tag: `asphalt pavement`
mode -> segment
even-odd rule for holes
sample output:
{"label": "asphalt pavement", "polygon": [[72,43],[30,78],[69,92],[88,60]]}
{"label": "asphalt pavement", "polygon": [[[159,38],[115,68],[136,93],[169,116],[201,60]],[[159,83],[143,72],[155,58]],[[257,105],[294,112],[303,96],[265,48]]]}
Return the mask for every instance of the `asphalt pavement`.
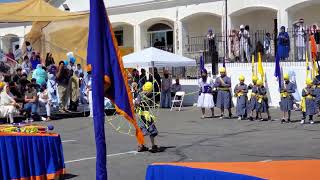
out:
{"label": "asphalt pavement", "polygon": [[[302,125],[298,122],[301,118],[301,112],[294,112],[292,119],[297,122],[286,124],[281,124],[278,120],[270,122],[246,121],[240,121],[235,118],[222,120],[217,118],[200,119],[200,110],[191,107],[179,112],[171,112],[168,110],[160,110],[159,120],[157,124],[159,135],[156,140],[158,145],[167,148],[164,152],[153,154],[148,152],[140,153],[136,153],[136,142],[134,137],[122,134],[116,131],[106,122],[106,131],[108,151],[108,175],[110,180],[143,180],[145,176],[147,166],[156,162],[240,162],[283,160],[320,159],[320,132],[320,124],[317,123],[313,125],[308,124]],[[92,118],[82,118],[64,119],[48,122],[55,126],[55,132],[60,133],[62,139],[67,172],[66,179],[83,180],[95,180],[95,147]],[[280,118],[280,112],[276,109],[271,110],[272,117]],[[315,119],[320,121],[320,117]]]}

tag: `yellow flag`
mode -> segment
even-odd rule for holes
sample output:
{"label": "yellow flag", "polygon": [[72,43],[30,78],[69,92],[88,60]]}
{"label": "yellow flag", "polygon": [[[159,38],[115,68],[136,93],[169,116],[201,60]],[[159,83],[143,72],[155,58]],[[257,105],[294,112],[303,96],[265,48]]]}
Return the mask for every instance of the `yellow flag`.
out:
{"label": "yellow flag", "polygon": [[262,81],[264,82],[264,71],[262,63],[262,60],[261,53],[258,53],[258,72],[260,75]]}

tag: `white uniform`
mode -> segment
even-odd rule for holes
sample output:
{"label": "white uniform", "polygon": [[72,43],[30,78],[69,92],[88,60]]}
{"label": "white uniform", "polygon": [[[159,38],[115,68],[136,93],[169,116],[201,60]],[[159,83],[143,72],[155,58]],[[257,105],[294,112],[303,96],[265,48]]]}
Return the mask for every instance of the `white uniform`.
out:
{"label": "white uniform", "polygon": [[214,101],[212,93],[212,90],[214,86],[214,80],[208,77],[206,81],[207,82],[203,82],[202,78],[200,78],[198,82],[199,84],[200,92],[199,94],[197,106],[201,108],[214,108]]}

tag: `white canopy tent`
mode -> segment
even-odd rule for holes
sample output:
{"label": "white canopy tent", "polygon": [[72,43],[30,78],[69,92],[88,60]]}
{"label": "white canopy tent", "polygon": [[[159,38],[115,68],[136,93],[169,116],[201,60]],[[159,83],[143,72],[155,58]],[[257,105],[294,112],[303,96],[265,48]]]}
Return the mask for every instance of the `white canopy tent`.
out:
{"label": "white canopy tent", "polygon": [[178,55],[165,51],[152,47],[150,47],[139,52],[133,53],[123,57],[123,63],[125,68],[137,68],[158,67],[185,67],[196,66],[196,61],[192,59],[188,58]]}

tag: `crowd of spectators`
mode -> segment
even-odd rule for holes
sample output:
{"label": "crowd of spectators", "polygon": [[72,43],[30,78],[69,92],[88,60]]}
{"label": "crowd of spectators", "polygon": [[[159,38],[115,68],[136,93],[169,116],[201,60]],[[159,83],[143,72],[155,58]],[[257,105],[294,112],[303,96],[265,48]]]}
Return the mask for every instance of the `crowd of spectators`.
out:
{"label": "crowd of spectators", "polygon": [[[14,53],[9,53],[4,56],[6,60],[1,62],[0,67],[0,117],[9,119],[12,124],[14,121],[14,116],[19,115],[24,115],[27,121],[42,120],[47,121],[51,120],[51,115],[53,110],[58,111],[61,113],[68,113],[78,110],[78,104],[88,104],[88,96],[90,89],[89,85],[91,80],[90,72],[85,74],[80,64],[75,64],[75,59],[62,61],[60,61],[57,65],[51,53],[47,53],[45,60],[42,60],[40,53],[35,52],[29,42],[26,42],[26,48],[22,51],[17,44]],[[12,61],[16,61],[14,71],[10,70],[10,64],[7,63]],[[42,114],[42,110],[47,112]]]}

